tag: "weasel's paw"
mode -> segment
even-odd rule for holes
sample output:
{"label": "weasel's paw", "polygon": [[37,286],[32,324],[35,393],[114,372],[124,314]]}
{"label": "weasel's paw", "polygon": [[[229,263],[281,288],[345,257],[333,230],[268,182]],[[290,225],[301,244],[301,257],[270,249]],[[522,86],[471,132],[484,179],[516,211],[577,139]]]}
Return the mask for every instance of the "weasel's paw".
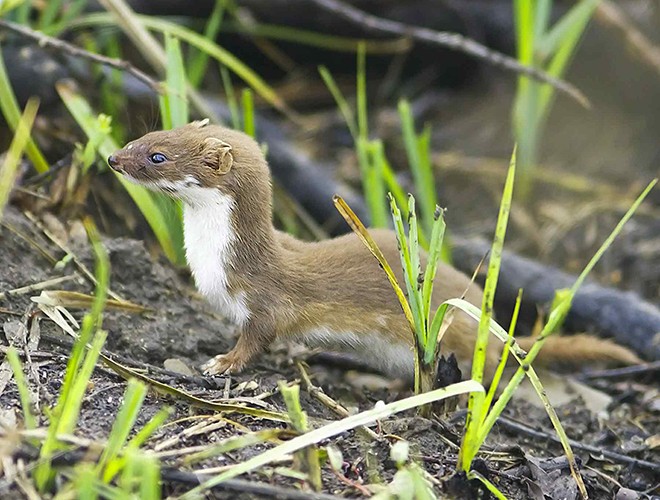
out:
{"label": "weasel's paw", "polygon": [[236,373],[241,371],[245,364],[233,351],[228,352],[230,353],[217,355],[201,366],[202,371],[206,375],[215,375]]}

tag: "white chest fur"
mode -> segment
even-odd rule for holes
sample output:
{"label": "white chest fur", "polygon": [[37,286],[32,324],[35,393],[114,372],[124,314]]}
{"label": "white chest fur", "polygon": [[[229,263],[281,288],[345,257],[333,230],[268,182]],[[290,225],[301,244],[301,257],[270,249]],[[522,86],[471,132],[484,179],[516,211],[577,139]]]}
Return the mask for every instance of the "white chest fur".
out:
{"label": "white chest fur", "polygon": [[231,216],[235,200],[215,189],[190,186],[179,192],[184,202],[184,237],[187,260],[199,292],[220,312],[241,326],[251,317],[243,292],[233,295],[228,291],[228,271],[231,265],[231,258],[237,236],[232,227]]}

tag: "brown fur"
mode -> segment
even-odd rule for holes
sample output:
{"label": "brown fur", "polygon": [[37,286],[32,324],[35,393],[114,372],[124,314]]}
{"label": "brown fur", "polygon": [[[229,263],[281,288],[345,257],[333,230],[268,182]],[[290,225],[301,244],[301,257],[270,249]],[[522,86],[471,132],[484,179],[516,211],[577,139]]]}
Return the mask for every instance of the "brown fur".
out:
{"label": "brown fur", "polygon": [[[272,213],[270,171],[257,143],[243,133],[202,122],[196,122],[177,130],[150,133],[128,145],[108,160],[112,167],[143,183],[162,180],[183,182],[190,175],[204,187],[217,189],[236,200],[231,223],[238,236],[238,243],[232,253],[228,283],[231,294],[245,293],[251,317],[242,329],[236,346],[230,353],[217,357],[210,367],[212,373],[240,370],[276,338],[292,338],[306,340],[312,344],[372,354],[374,334],[385,344],[412,349],[412,336],[397,299],[385,275],[369,252],[354,234],[319,242],[303,242],[274,229],[271,221]],[[576,364],[592,360],[634,363],[639,359],[628,350],[611,342],[583,335],[570,338],[549,339],[539,359],[548,363],[561,359]],[[449,298],[459,297],[467,290],[466,299],[477,306],[481,306],[482,290],[460,272],[442,263],[436,276],[433,298],[434,308]],[[442,344],[443,352],[454,352],[464,370],[469,367],[475,340],[476,323],[459,311],[445,336]],[[372,236],[395,271],[398,281],[403,284],[396,239],[390,230],[371,230]],[[496,365],[501,349],[500,342],[491,341],[487,355],[489,371]],[[157,165],[150,164],[148,156],[156,152],[164,153],[169,160]],[[308,333],[320,327],[332,333],[323,342]],[[384,359],[374,364],[385,372],[396,359]],[[407,378],[412,372],[412,363],[408,373],[392,373]],[[521,339],[523,346],[530,347],[532,340]],[[382,356],[393,356],[386,348]]]}

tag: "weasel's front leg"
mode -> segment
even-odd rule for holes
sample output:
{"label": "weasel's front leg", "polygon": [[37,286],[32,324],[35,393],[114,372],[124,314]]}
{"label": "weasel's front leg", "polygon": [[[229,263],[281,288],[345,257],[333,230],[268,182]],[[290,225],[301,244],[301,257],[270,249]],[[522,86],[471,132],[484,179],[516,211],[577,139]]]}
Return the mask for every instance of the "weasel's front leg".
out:
{"label": "weasel's front leg", "polygon": [[243,370],[250,361],[272,343],[275,338],[275,323],[267,318],[259,317],[253,317],[243,326],[236,344],[232,350],[225,354],[221,354],[216,356],[210,360],[201,367],[205,375],[217,375],[225,373],[237,373]]}

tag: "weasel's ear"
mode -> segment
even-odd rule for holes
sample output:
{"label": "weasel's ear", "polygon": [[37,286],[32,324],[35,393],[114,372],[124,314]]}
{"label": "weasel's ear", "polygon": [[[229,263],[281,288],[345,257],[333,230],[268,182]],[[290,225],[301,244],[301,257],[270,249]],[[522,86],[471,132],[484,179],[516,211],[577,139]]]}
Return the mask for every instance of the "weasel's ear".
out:
{"label": "weasel's ear", "polygon": [[210,167],[222,174],[226,174],[231,168],[233,164],[233,158],[231,145],[215,137],[208,137],[203,142],[203,146],[204,162]]}
{"label": "weasel's ear", "polygon": [[208,125],[210,121],[208,120],[210,119],[206,118],[205,119],[198,121],[194,121],[188,124],[188,125],[193,127],[196,128],[202,128]]}

